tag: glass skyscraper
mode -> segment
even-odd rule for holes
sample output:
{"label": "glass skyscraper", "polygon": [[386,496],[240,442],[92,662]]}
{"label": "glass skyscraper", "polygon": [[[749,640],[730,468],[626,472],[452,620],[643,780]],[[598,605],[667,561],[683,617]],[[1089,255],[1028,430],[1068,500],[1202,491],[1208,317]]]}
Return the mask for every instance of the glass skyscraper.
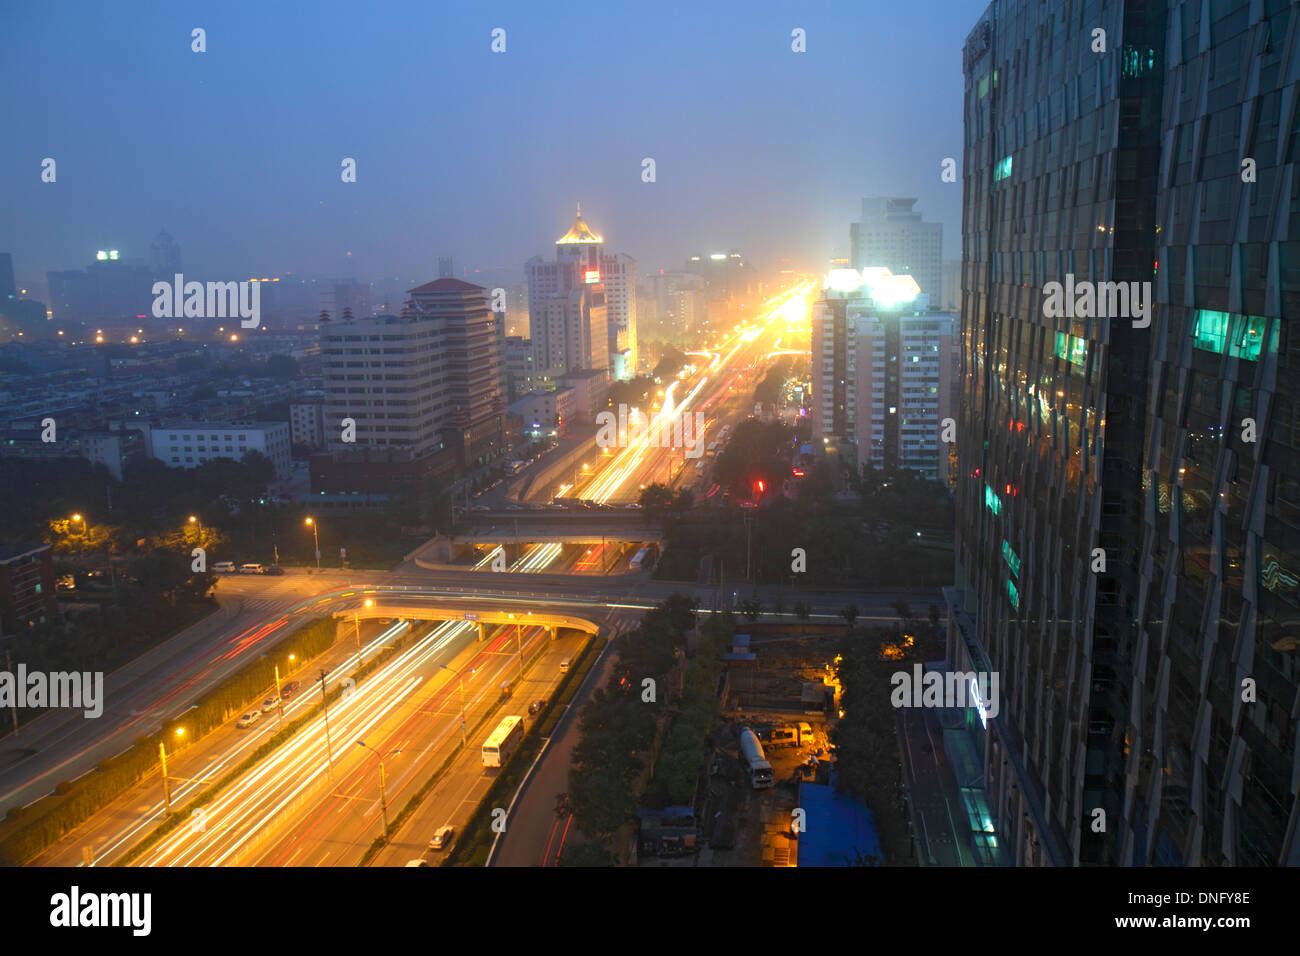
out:
{"label": "glass skyscraper", "polygon": [[[1001,860],[1024,865],[1271,865],[1300,863],[1296,796],[1300,780],[1300,426],[1297,421],[1300,303],[1300,67],[1295,18],[1286,0],[1062,0],[992,3],[965,43],[961,398],[959,403],[957,573],[950,595],[949,667],[999,672],[1003,699],[996,719],[969,721],[965,745],[975,757],[969,786],[982,790]],[[1112,282],[1151,284],[1145,312],[1097,318],[1097,309],[1044,309],[1050,282],[1073,288]]]}

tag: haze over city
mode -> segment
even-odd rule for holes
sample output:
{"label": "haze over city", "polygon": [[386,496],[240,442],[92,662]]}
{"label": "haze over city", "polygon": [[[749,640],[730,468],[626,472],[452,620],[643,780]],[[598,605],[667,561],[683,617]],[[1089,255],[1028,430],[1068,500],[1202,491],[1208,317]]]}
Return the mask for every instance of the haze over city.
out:
{"label": "haze over city", "polygon": [[[0,933],[107,927],[128,938],[269,945],[225,912],[257,906],[276,920],[269,946],[305,937],[374,948],[414,929],[436,946],[471,918],[491,944],[545,946],[564,933],[617,941],[725,925],[748,946],[808,945],[808,907],[839,932],[882,924],[914,946],[968,927],[934,915],[981,896],[980,919],[1012,941],[1108,940],[1134,928],[1195,929],[1228,946],[1283,919],[1300,867],[1300,83],[1300,4],[1289,0],[939,0],[794,3],[255,2],[10,3],[0,10],[0,127],[0,774]],[[784,884],[795,906],[766,906],[773,868],[816,869],[872,907],[844,914],[810,882]],[[726,870],[700,895],[685,877],[640,894],[614,883],[628,869]]]}

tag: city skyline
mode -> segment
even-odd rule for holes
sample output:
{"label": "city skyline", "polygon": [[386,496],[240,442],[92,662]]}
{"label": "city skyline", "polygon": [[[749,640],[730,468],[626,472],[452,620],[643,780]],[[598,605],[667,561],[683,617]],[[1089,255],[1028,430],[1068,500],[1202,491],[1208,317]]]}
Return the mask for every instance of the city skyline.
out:
{"label": "city skyline", "polygon": [[[648,31],[638,14],[589,5],[539,13],[523,5],[483,14],[469,7],[394,6],[391,22],[411,21],[408,30],[349,29],[348,7],[297,6],[219,7],[184,12],[146,4],[127,22],[98,7],[55,9],[20,3],[9,15],[31,40],[0,65],[0,81],[21,88],[27,75],[41,75],[41,101],[11,98],[0,106],[0,119],[26,146],[0,157],[10,213],[0,228],[0,247],[13,252],[21,279],[84,266],[100,247],[147,259],[150,243],[164,225],[183,250],[189,268],[206,274],[436,277],[436,257],[451,253],[464,268],[512,270],[549,246],[553,230],[579,200],[617,246],[650,270],[675,267],[685,247],[745,248],[752,258],[806,257],[805,268],[849,249],[836,225],[868,195],[917,195],[920,209],[949,226],[946,257],[956,258],[961,187],[939,181],[941,159],[960,155],[959,45],[982,4],[935,1],[928,16],[846,4],[806,11],[747,5],[723,26],[706,13],[680,10],[667,29]],[[916,76],[907,46],[927,49],[930,68]],[[889,104],[899,75],[907,75],[907,109]],[[808,53],[792,53],[791,30],[806,30]],[[191,53],[190,30],[206,29],[205,53]],[[918,131],[907,117],[912,108],[937,118]],[[356,183],[340,181],[344,158],[357,160]],[[506,29],[506,52],[489,50],[495,27]],[[56,159],[56,182],[40,181],[45,157]],[[656,159],[656,182],[641,182],[645,157]],[[106,74],[123,50],[129,51],[130,69]],[[638,36],[637,44],[610,43],[610,33]],[[882,135],[907,149],[878,149]],[[585,91],[559,94],[571,82]],[[388,90],[378,103],[367,91]]]}

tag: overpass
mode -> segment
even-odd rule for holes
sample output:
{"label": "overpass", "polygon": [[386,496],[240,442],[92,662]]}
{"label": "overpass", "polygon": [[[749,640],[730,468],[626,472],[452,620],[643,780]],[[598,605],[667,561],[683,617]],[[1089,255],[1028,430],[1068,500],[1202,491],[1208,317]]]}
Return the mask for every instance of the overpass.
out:
{"label": "overpass", "polygon": [[385,600],[381,598],[356,605],[351,609],[340,609],[332,612],[333,617],[341,619],[389,620],[464,621],[477,624],[479,641],[486,639],[488,625],[500,624],[507,625],[517,624],[526,627],[545,627],[554,640],[559,627],[563,627],[594,635],[599,633],[600,625],[588,619],[557,611],[526,611],[512,612],[494,609],[469,610],[440,603],[415,603],[397,600]]}

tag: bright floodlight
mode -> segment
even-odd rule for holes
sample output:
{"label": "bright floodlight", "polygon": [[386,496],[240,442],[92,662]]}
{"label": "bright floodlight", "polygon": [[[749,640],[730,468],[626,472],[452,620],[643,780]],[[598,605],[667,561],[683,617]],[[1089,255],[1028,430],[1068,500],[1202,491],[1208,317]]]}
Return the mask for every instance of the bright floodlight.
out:
{"label": "bright floodlight", "polygon": [[827,278],[827,286],[834,292],[851,292],[861,287],[863,283],[861,274],[857,270],[851,269],[832,269]]}

